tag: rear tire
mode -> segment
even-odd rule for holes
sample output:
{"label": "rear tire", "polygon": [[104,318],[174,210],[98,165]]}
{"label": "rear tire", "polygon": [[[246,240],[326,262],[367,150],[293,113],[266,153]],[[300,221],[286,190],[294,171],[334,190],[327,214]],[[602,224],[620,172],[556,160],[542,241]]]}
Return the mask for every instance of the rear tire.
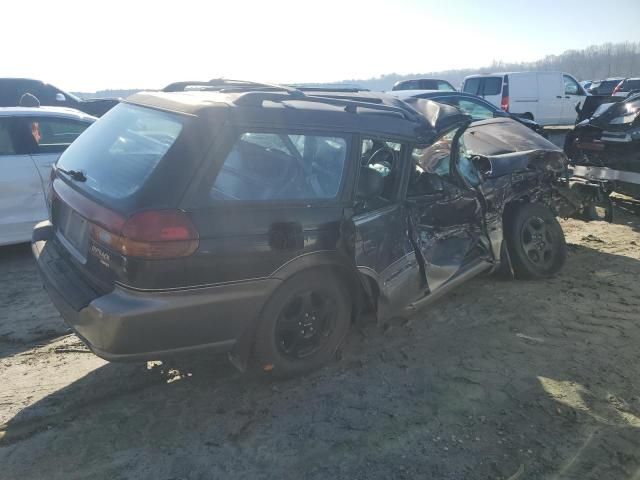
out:
{"label": "rear tire", "polygon": [[522,115],[522,117],[532,121],[534,120],[534,117],[532,113],[528,112]]}
{"label": "rear tire", "polygon": [[282,378],[303,374],[318,368],[330,361],[345,338],[349,328],[351,319],[351,304],[348,287],[342,279],[327,270],[315,269],[302,272],[289,279],[272,295],[264,309],[256,331],[253,352],[254,370]]}
{"label": "rear tire", "polygon": [[548,207],[539,203],[530,203],[518,208],[507,221],[505,230],[507,243],[515,274],[517,279],[540,279],[552,277],[561,270],[566,260],[567,250],[564,234],[560,225],[554,215]]}

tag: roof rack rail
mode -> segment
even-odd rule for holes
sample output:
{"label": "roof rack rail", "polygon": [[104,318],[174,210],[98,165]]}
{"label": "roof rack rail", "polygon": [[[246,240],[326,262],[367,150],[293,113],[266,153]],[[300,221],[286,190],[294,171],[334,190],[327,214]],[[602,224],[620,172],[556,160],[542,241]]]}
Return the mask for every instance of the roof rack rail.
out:
{"label": "roof rack rail", "polygon": [[341,87],[339,86],[333,87],[309,86],[287,85],[297,89],[304,92],[327,92],[344,93],[348,93],[369,92],[369,89],[354,87]]}
{"label": "roof rack rail", "polygon": [[421,114],[407,104],[397,99],[392,99],[393,105],[385,103],[383,99],[374,96],[368,97],[360,97],[344,95],[332,95],[332,93],[355,93],[365,91],[355,88],[293,87],[293,86],[218,78],[207,81],[181,81],[170,84],[163,88],[162,92],[175,92],[188,91],[191,86],[194,90],[245,93],[234,100],[235,105],[250,106],[261,106],[264,101],[282,102],[289,100],[303,100],[308,102],[321,103],[344,107],[346,112],[357,113],[357,108],[366,108],[382,112],[395,113],[408,120],[420,123],[424,120]]}
{"label": "roof rack rail", "polygon": [[218,78],[207,81],[183,81],[171,83],[162,89],[163,92],[177,92],[190,90],[230,92],[237,91],[259,90],[266,91],[282,91],[293,92],[298,90],[289,86],[240,80]]}
{"label": "roof rack rail", "polygon": [[365,99],[342,98],[338,96],[324,95],[307,95],[303,92],[296,89],[293,95],[280,92],[271,92],[251,91],[237,98],[234,102],[236,105],[249,106],[261,106],[264,101],[280,102],[290,100],[302,100],[306,102],[321,103],[343,107],[347,112],[356,113],[358,108],[366,108],[383,112],[395,113],[408,120],[416,122],[422,123],[423,119],[422,115],[410,106],[398,100],[398,105],[389,105],[376,101],[378,99],[372,98],[370,102]]}

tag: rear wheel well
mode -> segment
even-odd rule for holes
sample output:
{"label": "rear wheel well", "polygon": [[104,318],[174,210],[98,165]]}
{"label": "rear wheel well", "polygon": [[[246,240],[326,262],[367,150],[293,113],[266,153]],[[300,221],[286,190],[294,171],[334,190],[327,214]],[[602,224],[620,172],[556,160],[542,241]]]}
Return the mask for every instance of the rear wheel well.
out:
{"label": "rear wheel well", "polygon": [[532,113],[530,112],[525,112],[522,116],[527,119],[533,121],[534,119],[534,117]]}
{"label": "rear wheel well", "polygon": [[[368,276],[364,276],[347,268],[336,265],[332,265],[327,267],[332,274],[342,279],[348,287],[352,305],[352,321],[356,321],[360,314],[367,311],[371,308],[375,309],[379,292],[379,288],[376,282]],[[369,294],[362,285],[362,277],[367,282],[373,297],[371,299]],[[316,268],[326,268],[324,267],[313,267]]]}

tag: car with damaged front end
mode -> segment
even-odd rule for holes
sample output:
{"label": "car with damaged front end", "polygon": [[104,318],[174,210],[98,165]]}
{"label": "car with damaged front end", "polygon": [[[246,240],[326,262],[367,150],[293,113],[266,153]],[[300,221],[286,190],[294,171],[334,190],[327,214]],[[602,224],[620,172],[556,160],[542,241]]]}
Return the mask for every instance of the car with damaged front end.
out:
{"label": "car with damaged front end", "polygon": [[53,171],[50,219],[34,229],[32,247],[46,289],[67,323],[97,355],[113,361],[161,359],[193,351],[227,352],[236,366],[282,376],[304,373],[327,362],[340,346],[353,320],[374,316],[380,321],[421,306],[476,275],[498,271],[526,279],[553,276],[563,266],[566,250],[563,233],[555,217],[555,186],[565,167],[565,155],[548,141],[508,117],[475,122],[455,107],[415,98],[407,103],[390,96],[368,92],[302,91],[291,87],[224,80],[197,83],[195,91],[186,82],[174,91],[136,94],[110,111],[66,150]]}
{"label": "car with damaged front end", "polygon": [[567,134],[565,142],[565,150],[570,160],[570,168],[572,172],[572,187],[580,196],[584,205],[582,211],[586,219],[613,221],[613,207],[609,195],[615,192],[640,199],[640,93],[625,99],[618,97],[607,97],[612,101],[606,101],[585,113],[572,131]]}

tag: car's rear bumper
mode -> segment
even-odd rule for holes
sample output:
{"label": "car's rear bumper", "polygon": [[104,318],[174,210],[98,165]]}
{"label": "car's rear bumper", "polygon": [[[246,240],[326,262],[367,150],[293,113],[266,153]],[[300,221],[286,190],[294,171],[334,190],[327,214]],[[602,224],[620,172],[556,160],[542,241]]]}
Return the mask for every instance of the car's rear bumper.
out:
{"label": "car's rear bumper", "polygon": [[224,352],[231,350],[238,339],[257,317],[266,301],[279,284],[278,279],[264,279],[169,291],[139,291],[117,286],[109,293],[101,294],[92,289],[61,253],[53,238],[53,232],[49,221],[36,225],[32,240],[32,249],[45,287],[52,301],[66,322],[95,354],[110,361],[154,360],[183,353],[205,350]]}

